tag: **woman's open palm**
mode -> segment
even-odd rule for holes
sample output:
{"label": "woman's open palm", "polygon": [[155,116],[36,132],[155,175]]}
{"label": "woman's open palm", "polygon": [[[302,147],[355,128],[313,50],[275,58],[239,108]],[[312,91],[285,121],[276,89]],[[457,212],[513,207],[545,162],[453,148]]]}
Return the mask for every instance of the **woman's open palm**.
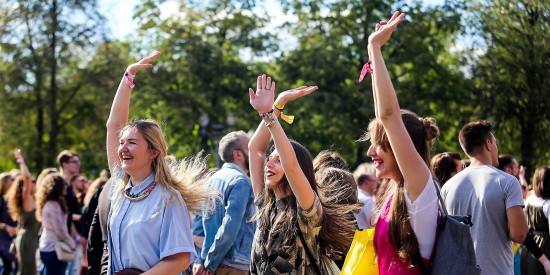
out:
{"label": "woman's open palm", "polygon": [[386,22],[387,21],[381,21],[378,25],[377,23],[375,31],[370,35],[368,40],[370,45],[376,45],[382,47],[390,38],[393,31],[397,26],[404,18],[405,14],[398,11],[396,11],[392,16],[390,20]]}
{"label": "woman's open palm", "polygon": [[154,66],[150,63],[159,57],[161,53],[160,51],[156,51],[156,52],[149,56],[144,58],[137,62],[128,66],[127,69],[128,72],[134,75],[143,70]]}
{"label": "woman's open palm", "polygon": [[270,77],[266,77],[264,73],[263,75],[259,76],[257,80],[257,87],[256,92],[251,88],[249,88],[250,99],[250,103],[257,112],[261,113],[265,113],[270,112],[273,108],[274,99],[275,83]]}
{"label": "woman's open palm", "polygon": [[284,107],[285,104],[299,98],[310,94],[318,89],[318,87],[316,86],[303,86],[296,88],[282,92],[278,95],[276,102]]}

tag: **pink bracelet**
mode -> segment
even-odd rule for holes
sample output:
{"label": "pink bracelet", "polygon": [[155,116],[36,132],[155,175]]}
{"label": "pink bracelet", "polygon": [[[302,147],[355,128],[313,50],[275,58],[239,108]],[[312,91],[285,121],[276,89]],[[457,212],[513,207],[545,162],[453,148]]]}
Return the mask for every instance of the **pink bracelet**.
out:
{"label": "pink bracelet", "polygon": [[366,63],[365,63],[361,71],[360,76],[358,82],[362,82],[364,78],[367,73],[372,74],[373,72],[373,70],[371,64],[372,64],[370,60]]}
{"label": "pink bracelet", "polygon": [[128,71],[126,71],[125,74],[125,76],[132,80],[134,80],[135,76],[134,74],[133,74]]}
{"label": "pink bracelet", "polygon": [[133,79],[135,78],[135,75],[127,71],[126,71],[124,75],[124,80],[126,85],[128,85],[132,90],[135,86],[135,83],[133,83]]}
{"label": "pink bracelet", "polygon": [[132,90],[135,86],[135,85],[128,77],[124,77],[125,84],[129,86]]}

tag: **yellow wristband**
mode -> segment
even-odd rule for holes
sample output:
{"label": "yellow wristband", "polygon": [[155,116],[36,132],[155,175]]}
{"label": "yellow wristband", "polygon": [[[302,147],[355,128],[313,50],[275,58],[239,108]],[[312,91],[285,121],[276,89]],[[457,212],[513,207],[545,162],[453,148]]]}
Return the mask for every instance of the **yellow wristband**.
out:
{"label": "yellow wristband", "polygon": [[285,106],[281,106],[276,103],[274,103],[274,107],[279,111],[280,111],[280,115],[281,119],[288,123],[288,124],[292,124],[294,120],[294,116],[290,115],[285,115],[283,112],[283,110]]}
{"label": "yellow wristband", "polygon": [[283,105],[284,106],[277,105],[279,104],[275,102],[274,105],[275,108],[280,111],[284,111],[283,110],[285,106]]}

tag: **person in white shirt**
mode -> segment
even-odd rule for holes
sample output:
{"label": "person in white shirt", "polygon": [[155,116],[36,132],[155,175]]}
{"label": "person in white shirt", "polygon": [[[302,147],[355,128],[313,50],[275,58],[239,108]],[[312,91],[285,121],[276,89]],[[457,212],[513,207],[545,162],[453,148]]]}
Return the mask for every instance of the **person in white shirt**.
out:
{"label": "person in white shirt", "polygon": [[379,183],[378,179],[374,175],[366,174],[360,174],[356,181],[358,190],[358,199],[363,205],[360,211],[355,214],[356,219],[357,223],[359,229],[367,229],[372,227],[371,216],[375,201],[375,197],[374,199],[376,189]]}

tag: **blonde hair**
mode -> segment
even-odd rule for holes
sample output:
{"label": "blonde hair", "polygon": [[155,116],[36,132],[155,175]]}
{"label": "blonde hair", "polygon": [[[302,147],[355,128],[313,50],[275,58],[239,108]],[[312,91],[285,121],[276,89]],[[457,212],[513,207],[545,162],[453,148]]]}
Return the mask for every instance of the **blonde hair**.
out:
{"label": "blonde hair", "polygon": [[[200,154],[193,156],[189,156],[180,161],[174,161],[173,157],[167,154],[168,149],[166,141],[160,126],[156,121],[149,119],[137,120],[130,122],[119,131],[120,135],[129,129],[136,129],[143,137],[148,145],[148,149],[157,151],[158,155],[153,159],[151,168],[155,173],[155,182],[170,194],[169,202],[176,199],[176,192],[180,193],[184,201],[189,212],[204,212],[204,214],[212,212],[215,206],[215,199],[219,199],[219,193],[214,189],[207,186],[207,181],[211,174],[209,171],[206,159]],[[115,206],[121,201],[123,190],[130,177],[125,171],[124,176],[115,182]],[[115,169],[115,175],[120,173],[121,169],[119,165]]]}
{"label": "blonde hair", "polygon": [[83,201],[84,205],[88,205],[90,201],[94,195],[99,189],[105,185],[108,180],[108,178],[100,177],[93,181],[87,191]]}
{"label": "blonde hair", "polygon": [[42,170],[40,174],[38,176],[36,182],[37,188],[41,184],[45,177],[51,174],[55,174],[58,173],[56,168],[50,167],[51,168],[46,168]]}
{"label": "blonde hair", "polygon": [[362,163],[353,171],[353,175],[356,181],[360,178],[359,177],[365,174],[370,175],[376,175],[376,171],[375,167],[373,163],[369,163],[365,162],[366,163]]}

